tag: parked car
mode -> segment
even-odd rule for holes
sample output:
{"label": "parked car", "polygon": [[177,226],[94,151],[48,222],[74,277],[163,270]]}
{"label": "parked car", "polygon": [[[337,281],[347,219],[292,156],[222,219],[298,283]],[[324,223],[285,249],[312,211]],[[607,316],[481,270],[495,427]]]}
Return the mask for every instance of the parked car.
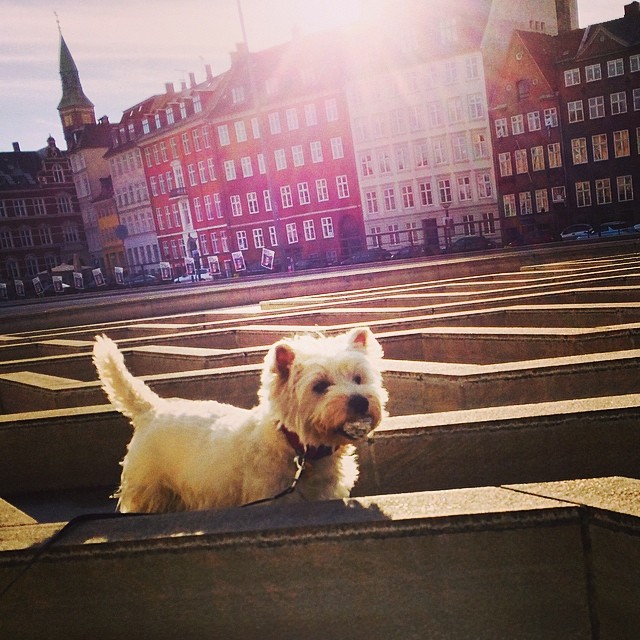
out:
{"label": "parked car", "polygon": [[358,251],[353,254],[348,258],[340,262],[341,265],[346,265],[357,264],[380,261],[385,261],[391,259],[391,253],[388,251],[380,247],[373,247],[375,248],[366,249]]}
{"label": "parked car", "polygon": [[585,223],[575,224],[566,227],[560,234],[562,240],[576,240],[587,239],[593,230],[592,225]]}
{"label": "parked car", "polygon": [[613,237],[629,235],[635,233],[632,226],[631,228],[628,223],[623,221],[609,221],[596,226],[590,233],[590,237]]}
{"label": "parked car", "polygon": [[176,283],[193,282],[205,280],[211,280],[212,277],[208,269],[198,269],[199,276],[199,280],[196,275],[184,274],[175,278],[174,278],[173,282]]}
{"label": "parked car", "polygon": [[407,259],[411,258],[420,257],[426,255],[424,245],[419,244],[415,244],[402,247],[394,252],[391,257],[394,259]]}
{"label": "parked car", "polygon": [[465,236],[454,241],[450,246],[443,249],[443,253],[447,254],[495,249],[497,245],[491,240],[483,236]]}
{"label": "parked car", "polygon": [[319,257],[304,257],[306,258],[301,258],[295,261],[294,266],[294,271],[309,269],[323,268],[327,266],[327,262],[325,258]]}
{"label": "parked car", "polygon": [[135,286],[152,285],[156,284],[161,281],[154,275],[145,273],[146,274],[139,274],[125,278],[124,284],[128,286]]}

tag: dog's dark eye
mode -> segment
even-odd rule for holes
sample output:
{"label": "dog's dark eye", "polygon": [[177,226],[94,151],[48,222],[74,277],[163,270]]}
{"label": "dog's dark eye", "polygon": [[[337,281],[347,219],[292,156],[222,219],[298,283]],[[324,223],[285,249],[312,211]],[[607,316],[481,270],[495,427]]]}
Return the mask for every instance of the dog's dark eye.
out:
{"label": "dog's dark eye", "polygon": [[362,383],[362,379],[360,375],[355,375],[353,379],[353,381],[356,385],[360,385]]}
{"label": "dog's dark eye", "polygon": [[313,391],[318,394],[320,395],[325,393],[329,387],[331,383],[327,380],[321,380],[316,383],[313,387]]}

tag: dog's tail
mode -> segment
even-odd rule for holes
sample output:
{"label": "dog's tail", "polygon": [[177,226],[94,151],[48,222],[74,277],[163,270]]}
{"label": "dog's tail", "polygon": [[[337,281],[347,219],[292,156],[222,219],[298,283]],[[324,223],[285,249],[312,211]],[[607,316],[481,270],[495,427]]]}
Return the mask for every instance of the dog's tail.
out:
{"label": "dog's tail", "polygon": [[104,389],[109,399],[116,409],[131,419],[144,413],[150,409],[156,404],[159,397],[141,380],[133,376],[125,366],[124,357],[114,342],[106,336],[97,336],[93,351],[93,361]]}

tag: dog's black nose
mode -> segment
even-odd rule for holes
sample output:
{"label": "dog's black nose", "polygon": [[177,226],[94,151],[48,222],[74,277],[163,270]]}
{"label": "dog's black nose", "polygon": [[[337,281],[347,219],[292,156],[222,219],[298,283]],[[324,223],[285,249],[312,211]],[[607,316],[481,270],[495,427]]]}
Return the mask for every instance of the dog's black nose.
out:
{"label": "dog's black nose", "polygon": [[367,412],[369,405],[369,401],[364,396],[358,395],[354,395],[349,398],[348,404],[348,408],[357,414],[363,415]]}

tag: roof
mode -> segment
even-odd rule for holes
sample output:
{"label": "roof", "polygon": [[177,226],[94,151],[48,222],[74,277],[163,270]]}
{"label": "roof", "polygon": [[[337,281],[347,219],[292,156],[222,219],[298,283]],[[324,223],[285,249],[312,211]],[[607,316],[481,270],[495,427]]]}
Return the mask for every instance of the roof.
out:
{"label": "roof", "polygon": [[38,175],[42,169],[42,161],[38,151],[29,151],[27,152],[0,152],[0,189],[11,189],[20,188],[26,186],[38,186]]}
{"label": "roof", "polygon": [[58,106],[58,110],[64,109],[70,107],[81,107],[94,108],[93,103],[88,99],[84,93],[80,82],[78,70],[62,34],[60,34],[60,73],[62,81],[62,86],[63,94]]}

